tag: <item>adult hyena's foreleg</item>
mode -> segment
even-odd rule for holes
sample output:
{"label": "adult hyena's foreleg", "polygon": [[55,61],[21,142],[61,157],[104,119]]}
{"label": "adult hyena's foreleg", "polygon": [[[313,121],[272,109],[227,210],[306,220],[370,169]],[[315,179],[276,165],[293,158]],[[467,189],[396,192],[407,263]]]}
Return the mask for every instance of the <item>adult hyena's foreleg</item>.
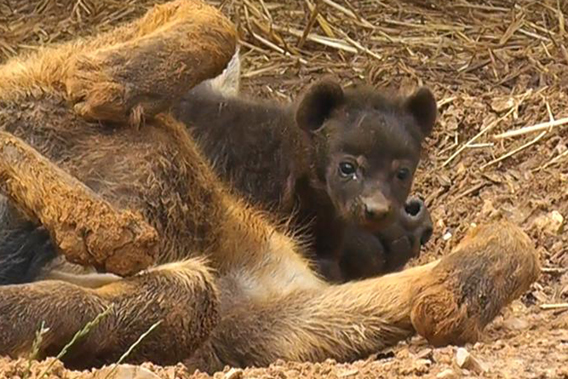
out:
{"label": "adult hyena's foreleg", "polygon": [[142,117],[151,117],[171,106],[175,100],[197,84],[221,74],[236,52],[236,30],[229,20],[217,9],[198,0],[179,0],[156,6],[140,19],[94,40],[87,47],[93,45],[92,51],[86,50],[77,54],[71,61],[66,82],[67,92],[78,113],[88,119],[117,122],[139,123]]}
{"label": "adult hyena's foreleg", "polygon": [[130,275],[153,264],[156,258],[157,232],[145,222],[141,215],[130,211],[118,210],[76,179],[55,165],[19,138],[5,132],[0,132],[0,188],[11,200],[14,204],[32,219],[40,222],[49,232],[57,249],[63,253],[69,261],[99,268],[120,275]]}
{"label": "adult hyena's foreleg", "polygon": [[83,288],[66,282],[50,280],[26,284],[0,287],[0,354],[15,357],[29,354],[37,332],[42,324],[48,329],[40,348],[41,356],[54,356],[89,322],[106,311],[100,322],[70,348],[64,359],[70,366],[86,368],[91,366],[115,362],[146,332],[156,325],[126,359],[131,363],[150,361],[161,365],[175,364],[190,355],[207,337],[218,321],[218,297],[212,277],[203,262],[196,259],[157,267],[150,270],[96,289]]}
{"label": "adult hyena's foreleg", "polygon": [[505,223],[480,227],[449,255],[436,262],[377,278],[326,287],[322,290],[298,290],[285,296],[275,295],[271,298],[235,307],[226,314],[208,342],[187,363],[192,367],[210,371],[221,369],[226,364],[240,366],[269,364],[277,359],[300,361],[320,361],[331,358],[341,361],[349,361],[362,358],[417,332],[436,345],[474,342],[485,327],[505,305],[523,293],[538,278],[539,266],[537,254],[528,237],[516,227]]}

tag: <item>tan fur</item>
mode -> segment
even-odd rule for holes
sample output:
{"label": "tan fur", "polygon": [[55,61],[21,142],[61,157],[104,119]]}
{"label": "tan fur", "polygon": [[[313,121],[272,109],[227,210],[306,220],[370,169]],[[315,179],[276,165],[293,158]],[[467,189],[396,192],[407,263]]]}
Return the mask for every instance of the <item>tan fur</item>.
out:
{"label": "tan fur", "polygon": [[[449,343],[470,339],[462,325],[474,325],[477,334],[505,305],[533,283],[538,273],[538,256],[525,235],[507,222],[484,226],[451,255],[438,262],[382,277],[343,285],[328,285],[315,275],[301,253],[301,244],[270,221],[269,217],[237,197],[213,173],[184,126],[143,96],[116,97],[115,88],[129,87],[132,94],[144,92],[152,75],[176,78],[167,84],[157,86],[159,103],[166,102],[201,79],[216,76],[234,54],[235,29],[218,11],[192,0],[178,0],[151,10],[147,16],[108,34],[42,51],[28,59],[15,59],[0,69],[0,188],[28,216],[44,224],[64,257],[121,274],[135,274],[106,284],[90,282],[90,289],[66,281],[77,281],[75,275],[23,285],[0,287],[0,354],[22,355],[31,345],[41,321],[51,329],[40,349],[44,355],[56,354],[78,329],[112,304],[114,310],[64,358],[69,365],[95,365],[114,361],[143,333],[161,319],[163,323],[140,344],[127,359],[132,362],[148,360],[166,365],[185,359],[190,366],[210,371],[230,365],[265,365],[279,358],[295,360],[357,360],[418,331],[435,341]],[[73,107],[66,104],[78,87],[69,79],[78,67],[85,70],[83,78],[100,78],[78,88],[92,88]],[[157,112],[138,129],[127,127],[135,109],[142,107],[145,115]],[[120,57],[128,57],[128,83],[117,81],[112,73],[125,72]],[[194,52],[179,35],[188,35],[204,61],[197,67]],[[137,232],[155,230],[157,237],[139,240],[130,222],[135,223]],[[439,307],[438,291],[444,303],[455,304],[458,311],[449,314]],[[92,117],[120,121],[116,124],[88,122]],[[176,67],[184,72],[186,82],[180,83]],[[97,65],[76,65],[86,57]],[[440,324],[448,327],[438,339]]]}
{"label": "tan fur", "polygon": [[19,139],[8,133],[0,132],[0,178],[5,184],[5,191],[23,210],[49,229],[56,244],[66,255],[69,261],[104,267],[107,271],[123,275],[133,274],[153,263],[155,259],[156,233],[142,218],[140,214],[127,211],[117,211],[80,182],[57,167]]}
{"label": "tan fur", "polygon": [[70,273],[63,271],[51,271],[42,279],[47,280],[57,280],[65,282],[74,284],[81,287],[88,288],[98,288],[118,281],[122,278],[114,274],[102,273],[90,273],[79,275]]}
{"label": "tan fur", "polygon": [[[173,100],[203,80],[219,75],[236,48],[236,31],[227,19],[218,17],[216,10],[198,1],[176,1],[168,4],[157,6],[143,18],[129,25],[90,39],[70,42],[60,46],[43,48],[26,59],[16,58],[10,61],[0,69],[0,100],[24,98],[30,95],[37,96],[61,91],[63,85],[66,89],[66,98],[74,103],[76,112],[89,119],[112,121],[129,121],[139,123],[142,116],[150,117],[167,108]],[[166,55],[155,55],[156,48],[170,52]]]}
{"label": "tan fur", "polygon": [[498,309],[494,304],[509,303],[529,289],[530,284],[537,280],[540,272],[540,262],[535,259],[531,241],[527,235],[509,223],[500,223],[493,230],[486,226],[474,229],[454,250],[453,254],[445,258],[433,271],[433,276],[438,278],[438,282],[433,283],[421,293],[412,311],[411,318],[416,330],[435,345],[444,345],[452,341],[456,343],[476,342],[484,327],[497,315]]}

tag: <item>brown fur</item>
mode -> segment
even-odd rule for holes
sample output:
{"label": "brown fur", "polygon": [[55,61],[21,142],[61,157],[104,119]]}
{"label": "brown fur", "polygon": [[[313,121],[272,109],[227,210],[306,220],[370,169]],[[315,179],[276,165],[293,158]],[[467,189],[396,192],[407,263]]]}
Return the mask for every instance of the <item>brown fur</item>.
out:
{"label": "brown fur", "polygon": [[124,275],[133,274],[154,263],[157,238],[156,232],[143,219],[140,214],[127,211],[118,211],[79,181],[63,171],[43,157],[36,151],[9,133],[0,132],[0,180],[5,183],[5,191],[32,219],[36,218],[43,225],[51,231],[54,242],[66,255],[69,261],[101,267],[110,272]]}
{"label": "brown fur", "polygon": [[[344,90],[335,80],[327,78],[308,86],[297,100],[285,105],[242,96],[226,95],[222,88],[215,91],[200,87],[185,95],[174,108],[175,115],[186,124],[220,177],[228,181],[247,199],[285,217],[292,217],[294,229],[309,238],[310,253],[314,253],[320,270],[328,280],[341,281],[347,272],[340,272],[339,263],[347,250],[342,249],[343,239],[349,227],[370,241],[367,247],[370,256],[380,256],[378,235],[393,223],[402,225],[411,218],[404,210],[420,155],[422,140],[430,134],[436,120],[437,108],[433,94],[423,87],[409,96],[402,96],[364,86]],[[404,263],[418,252],[410,247],[403,249],[393,251],[386,264],[373,266],[375,276],[392,268],[399,257]],[[344,175],[342,165],[352,165],[353,173]],[[405,178],[399,179],[400,170],[405,170]],[[414,239],[413,230],[407,230],[409,238]],[[348,263],[357,263],[355,258]]]}
{"label": "brown fur", "polygon": [[[216,10],[199,2],[188,2],[183,4],[163,6],[135,22],[95,38],[68,43],[56,49],[47,48],[34,55],[34,59],[19,60],[15,59],[3,66],[0,75],[4,79],[0,84],[0,100],[24,99],[29,96],[56,92],[72,102],[77,113],[88,119],[118,122],[129,120],[139,124],[144,116],[150,117],[166,109],[172,101],[203,80],[220,74],[234,51],[236,31],[227,19],[217,17]],[[157,50],[168,51],[168,55],[155,55]]]}
{"label": "brown fur", "polygon": [[[197,36],[204,55],[218,53],[214,66],[222,68],[234,52],[234,29],[217,11],[192,0],[180,0],[155,8],[143,20],[101,37],[43,50],[26,60],[15,60],[0,68],[0,125],[2,136],[0,163],[3,190],[26,215],[45,223],[63,255],[86,265],[96,262],[101,267],[124,273],[150,262],[146,244],[131,243],[123,256],[116,255],[124,241],[136,241],[123,220],[135,220],[143,231],[148,224],[158,235],[154,247],[157,266],[92,289],[60,280],[47,280],[29,284],[0,287],[0,353],[16,356],[27,352],[42,321],[50,328],[40,349],[44,355],[56,354],[77,330],[112,303],[113,311],[64,358],[71,365],[96,365],[113,361],[158,319],[164,322],[127,357],[130,362],[151,361],[166,364],[187,358],[188,365],[212,372],[225,366],[265,365],[279,358],[291,360],[359,359],[418,331],[428,337],[444,322],[451,327],[438,342],[449,343],[463,340],[462,323],[451,322],[455,314],[426,315],[420,309],[429,309],[431,288],[440,288],[446,302],[458,305],[460,321],[483,327],[507,302],[528,288],[538,275],[538,258],[532,244],[517,228],[507,223],[484,226],[451,255],[437,262],[383,277],[340,285],[327,285],[312,272],[296,240],[278,231],[268,217],[234,195],[213,173],[184,127],[165,112],[145,119],[139,130],[128,126],[125,118],[118,124],[88,122],[93,117],[124,116],[123,100],[117,100],[119,112],[84,114],[80,108],[68,106],[67,70],[61,68],[84,54],[97,57],[100,50],[106,65],[117,62],[108,51],[131,58],[130,72],[144,72],[156,56],[182,57],[187,45],[161,44],[128,31],[141,29],[150,36],[165,24],[173,25],[162,38],[168,39],[190,25],[201,25],[195,6],[208,12],[207,24]],[[174,80],[167,88],[164,99],[187,84]],[[144,87],[145,77],[133,75],[143,83],[130,82],[135,91]],[[130,263],[134,246],[144,259]],[[127,107],[133,109],[147,101],[142,97]],[[98,67],[109,73],[121,66]],[[195,61],[191,53],[185,62],[189,68]],[[106,239],[109,250],[97,250]],[[87,241],[84,251],[78,248],[79,241]],[[160,20],[144,26],[144,20]],[[103,222],[111,226],[105,232]]]}
{"label": "brown fur", "polygon": [[[511,225],[500,225],[501,229],[492,230],[486,227],[475,229],[454,249],[454,253],[446,258],[433,270],[439,281],[420,294],[412,310],[411,319],[417,331],[424,336],[434,345],[445,345],[451,340],[458,344],[477,341],[484,327],[498,314],[497,304],[510,302],[527,290],[526,283],[538,279],[539,263],[530,256],[523,253],[517,255],[514,251],[530,251],[531,242],[527,235]],[[482,264],[478,259],[483,251],[487,258]],[[501,259],[502,254],[507,254],[508,260]]]}

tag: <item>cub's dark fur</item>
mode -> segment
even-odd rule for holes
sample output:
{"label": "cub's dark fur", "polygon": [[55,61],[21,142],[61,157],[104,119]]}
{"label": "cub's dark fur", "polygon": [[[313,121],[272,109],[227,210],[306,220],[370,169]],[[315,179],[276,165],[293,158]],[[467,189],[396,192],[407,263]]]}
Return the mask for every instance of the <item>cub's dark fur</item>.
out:
{"label": "cub's dark fur", "polygon": [[[235,96],[228,96],[208,88],[193,89],[175,108],[173,113],[188,126],[193,136],[221,176],[229,180],[241,194],[272,210],[277,210],[286,215],[293,213],[296,227],[308,229],[321,271],[328,279],[338,280],[343,276],[338,265],[342,256],[345,231],[348,224],[358,226],[350,231],[351,236],[357,233],[380,235],[381,231],[398,219],[411,189],[414,173],[420,158],[422,140],[431,133],[437,116],[437,105],[433,95],[427,88],[421,88],[408,97],[394,95],[365,86],[345,90],[333,80],[326,78],[310,86],[296,102],[287,105]],[[379,270],[388,270],[389,264],[382,264]],[[375,247],[373,242],[366,247],[374,251]],[[369,235],[363,238],[377,238]]]}

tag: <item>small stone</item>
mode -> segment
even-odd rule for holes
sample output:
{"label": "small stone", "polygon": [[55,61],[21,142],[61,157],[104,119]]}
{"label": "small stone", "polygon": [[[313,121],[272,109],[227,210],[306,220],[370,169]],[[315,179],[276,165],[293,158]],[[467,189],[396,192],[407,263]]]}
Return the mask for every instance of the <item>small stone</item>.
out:
{"label": "small stone", "polygon": [[423,349],[416,354],[416,358],[421,359],[430,359],[432,355],[433,350],[430,348],[426,348],[424,349]]}
{"label": "small stone", "polygon": [[449,187],[453,184],[452,183],[451,179],[447,176],[443,174],[439,174],[437,178],[441,186],[445,187]]}
{"label": "small stone", "polygon": [[456,362],[459,367],[468,370],[475,372],[478,374],[486,372],[488,370],[485,364],[476,358],[472,355],[464,348],[458,348],[456,355]]}
{"label": "small stone", "polygon": [[100,370],[96,373],[95,378],[100,379],[100,378],[117,379],[160,379],[158,375],[155,374],[147,369],[140,366],[131,365],[127,364],[120,364],[122,365],[114,366],[116,365],[109,366]]}
{"label": "small stone", "polygon": [[437,374],[436,377],[438,379],[457,379],[458,377],[454,370],[450,369],[447,369]]}
{"label": "small stone", "polygon": [[510,317],[512,318],[509,318],[503,322],[504,327],[512,331],[518,331],[527,329],[529,327],[529,323],[525,320],[520,319],[515,317]]}
{"label": "small stone", "polygon": [[224,375],[224,379],[238,379],[242,378],[243,374],[243,370],[241,369],[236,368],[232,368]]}
{"label": "small stone", "polygon": [[504,341],[500,339],[497,340],[492,343],[494,344],[491,344],[491,348],[494,350],[499,350],[503,349],[506,345]]}
{"label": "small stone", "polygon": [[345,371],[338,376],[342,378],[353,376],[358,374],[359,372],[359,370],[357,369],[353,369],[351,370]]}
{"label": "small stone", "polygon": [[458,348],[456,354],[456,362],[459,367],[462,368],[464,367],[467,360],[470,359],[470,354],[466,349],[462,348]]}
{"label": "small stone", "polygon": [[452,235],[450,232],[447,232],[443,235],[442,239],[445,241],[447,241],[451,239]]}
{"label": "small stone", "polygon": [[430,366],[432,363],[432,361],[428,359],[417,359],[416,361],[416,365],[421,366]]}
{"label": "small stone", "polygon": [[537,217],[534,222],[537,227],[542,230],[551,234],[556,235],[560,234],[563,230],[564,218],[558,211],[555,210],[547,214]]}
{"label": "small stone", "polygon": [[428,372],[431,365],[432,365],[432,361],[428,359],[418,359],[413,363],[412,368],[412,373],[415,374],[424,374]]}
{"label": "small stone", "polygon": [[551,212],[550,217],[552,221],[553,219],[553,224],[555,227],[554,231],[559,234],[562,230],[563,225],[564,221],[564,218],[561,213],[555,210]]}
{"label": "small stone", "polygon": [[[528,312],[527,306],[520,300],[518,299],[510,303],[509,307],[508,308],[516,314],[524,314]],[[537,284],[539,283],[535,283],[535,289]],[[543,256],[545,255],[540,255]]]}
{"label": "small stone", "polygon": [[448,352],[449,351],[440,351],[444,349],[437,349],[433,351],[433,355],[432,360],[438,364],[448,365],[446,366],[452,365],[453,359],[453,350]]}
{"label": "small stone", "polygon": [[492,101],[491,106],[491,107],[495,112],[500,113],[508,110],[512,108],[515,104],[514,99],[510,97],[499,97],[501,98],[496,98]]}

